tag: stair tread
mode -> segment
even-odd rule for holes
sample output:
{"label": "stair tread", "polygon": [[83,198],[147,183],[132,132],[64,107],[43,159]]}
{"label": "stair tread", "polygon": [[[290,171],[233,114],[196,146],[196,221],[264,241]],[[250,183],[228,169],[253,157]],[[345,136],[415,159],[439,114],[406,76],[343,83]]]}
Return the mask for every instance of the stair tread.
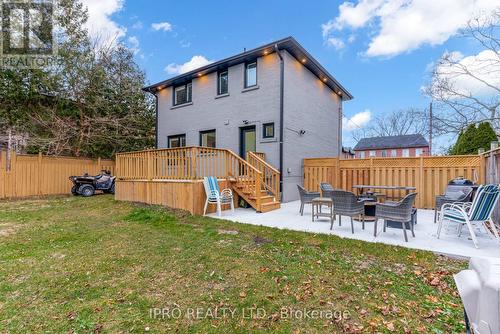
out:
{"label": "stair tread", "polygon": [[279,201],[277,201],[275,202],[264,203],[260,205],[262,206],[269,206],[281,204]]}

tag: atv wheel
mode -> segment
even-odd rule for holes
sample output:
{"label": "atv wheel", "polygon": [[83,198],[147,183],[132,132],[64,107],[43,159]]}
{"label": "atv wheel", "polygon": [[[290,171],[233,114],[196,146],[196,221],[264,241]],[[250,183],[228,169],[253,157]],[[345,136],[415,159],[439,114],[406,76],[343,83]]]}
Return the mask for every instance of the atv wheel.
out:
{"label": "atv wheel", "polygon": [[113,194],[115,194],[115,183],[113,183],[111,187],[108,192],[108,193]]}
{"label": "atv wheel", "polygon": [[74,196],[76,196],[78,195],[78,190],[76,185],[74,185],[73,187],[72,185],[71,192]]}
{"label": "atv wheel", "polygon": [[95,194],[95,190],[93,186],[86,184],[88,185],[84,185],[80,186],[80,187],[78,191],[82,196],[86,197],[90,197],[94,195]]}

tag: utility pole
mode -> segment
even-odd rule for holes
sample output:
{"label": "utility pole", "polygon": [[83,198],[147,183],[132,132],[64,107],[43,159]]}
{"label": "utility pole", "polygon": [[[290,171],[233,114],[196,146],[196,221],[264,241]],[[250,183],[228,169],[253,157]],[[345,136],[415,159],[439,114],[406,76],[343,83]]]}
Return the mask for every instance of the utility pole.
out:
{"label": "utility pole", "polygon": [[433,156],[432,155],[432,148],[433,130],[433,116],[432,101],[430,102],[429,111],[429,155]]}

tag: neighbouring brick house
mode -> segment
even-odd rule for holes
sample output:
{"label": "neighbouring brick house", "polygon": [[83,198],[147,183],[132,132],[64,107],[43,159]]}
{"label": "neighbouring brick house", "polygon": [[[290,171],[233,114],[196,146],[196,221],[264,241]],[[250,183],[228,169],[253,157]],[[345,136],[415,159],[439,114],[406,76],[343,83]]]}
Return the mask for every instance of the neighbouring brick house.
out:
{"label": "neighbouring brick house", "polygon": [[356,158],[361,159],[375,157],[410,157],[429,156],[429,143],[421,134],[412,134],[410,135],[392,136],[365,138],[361,139],[354,148]]}

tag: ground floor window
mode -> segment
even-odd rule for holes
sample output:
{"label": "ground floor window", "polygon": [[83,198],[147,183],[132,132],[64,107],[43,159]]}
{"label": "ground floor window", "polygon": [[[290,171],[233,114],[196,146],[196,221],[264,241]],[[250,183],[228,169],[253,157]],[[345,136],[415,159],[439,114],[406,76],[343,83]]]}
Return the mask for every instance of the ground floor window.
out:
{"label": "ground floor window", "polygon": [[264,124],[263,125],[263,138],[274,138],[274,123],[266,123]]}
{"label": "ground floor window", "polygon": [[215,148],[216,146],[216,130],[209,130],[207,131],[201,131],[200,134],[200,146],[206,147],[210,147]]}
{"label": "ground floor window", "polygon": [[185,147],[186,145],[186,138],[185,134],[182,134],[178,135],[168,136],[168,148],[172,148]]}

